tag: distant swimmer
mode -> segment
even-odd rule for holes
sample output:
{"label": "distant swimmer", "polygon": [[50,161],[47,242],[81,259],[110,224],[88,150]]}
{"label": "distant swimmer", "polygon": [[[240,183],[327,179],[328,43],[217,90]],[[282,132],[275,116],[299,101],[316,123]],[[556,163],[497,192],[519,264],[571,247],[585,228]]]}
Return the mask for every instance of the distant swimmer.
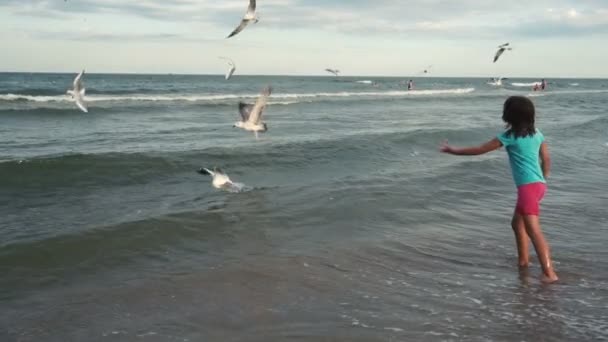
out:
{"label": "distant swimmer", "polygon": [[541,82],[541,89],[544,90],[545,90],[545,89],[547,86],[547,81],[544,79],[542,79]]}
{"label": "distant swimmer", "polygon": [[413,80],[410,79],[407,84],[407,87],[408,91],[411,90],[413,90],[414,86]]}

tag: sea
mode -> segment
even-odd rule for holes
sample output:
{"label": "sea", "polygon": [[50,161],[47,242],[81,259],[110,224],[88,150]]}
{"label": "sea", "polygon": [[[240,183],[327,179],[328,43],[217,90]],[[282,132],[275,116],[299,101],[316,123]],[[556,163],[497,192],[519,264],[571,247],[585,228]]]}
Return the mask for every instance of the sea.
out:
{"label": "sea", "polygon": [[[545,91],[531,91],[537,79],[511,78],[497,88],[481,78],[241,76],[232,77],[196,75],[84,74],[88,113],[81,112],[66,94],[76,74],[0,73],[0,341],[595,341],[608,339],[608,79],[550,79]],[[511,95],[530,96],[537,108],[537,126],[545,135],[554,164],[541,214],[542,228],[551,247],[559,282],[547,286],[540,282],[541,272],[533,251],[530,270],[518,270],[514,237],[509,224],[517,194],[503,149],[480,157],[460,157],[441,154],[438,147],[445,139],[458,146],[484,143],[504,130],[501,105]],[[274,89],[262,117],[269,129],[259,137],[232,126],[239,119],[238,102],[252,103],[267,84]],[[213,189],[210,177],[195,172],[202,167],[218,167],[245,186],[239,193]],[[414,80],[414,90],[406,91],[407,80]]]}

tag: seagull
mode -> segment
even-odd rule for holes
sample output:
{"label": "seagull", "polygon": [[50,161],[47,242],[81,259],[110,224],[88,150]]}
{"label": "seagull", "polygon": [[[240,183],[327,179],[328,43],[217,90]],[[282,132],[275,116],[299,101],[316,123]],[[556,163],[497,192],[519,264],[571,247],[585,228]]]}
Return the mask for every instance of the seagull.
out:
{"label": "seagull", "polygon": [[432,66],[433,65],[429,65],[426,69],[424,69],[423,73],[425,74],[429,73]]}
{"label": "seagull", "polygon": [[509,43],[506,43],[499,46],[498,45],[498,49],[495,54],[493,62],[495,63],[504,52],[506,50],[512,51],[511,50],[513,49],[507,46],[509,46]]}
{"label": "seagull", "polygon": [[259,19],[256,14],[255,9],[256,11],[256,0],[249,0],[249,5],[246,13],[241,21],[240,25],[231,33],[225,38],[229,38],[239,33],[240,32],[251,22],[258,23]]}
{"label": "seagull", "polygon": [[225,76],[226,81],[227,80],[231,78],[236,69],[236,66],[233,60],[229,58],[225,57],[218,57],[227,61],[230,66]]}
{"label": "seagull", "polygon": [[236,122],[233,127],[237,127],[249,131],[254,131],[256,139],[258,139],[258,132],[266,132],[268,128],[266,123],[261,121],[261,117],[266,105],[268,96],[270,96],[272,89],[269,85],[262,90],[261,94],[254,105],[239,102],[239,110],[242,120],[243,121]]}
{"label": "seagull", "polygon": [[496,86],[502,86],[502,82],[503,80],[507,80],[508,78],[503,77],[499,77],[497,78],[492,78],[490,83],[489,81],[488,83],[489,85]]}
{"label": "seagull", "polygon": [[231,192],[237,192],[243,189],[244,185],[240,183],[235,183],[231,181],[227,174],[226,174],[219,168],[215,167],[212,171],[206,168],[201,168],[197,171],[199,174],[212,176],[212,184],[215,188],[220,189],[227,190]]}
{"label": "seagull", "polygon": [[85,89],[82,82],[82,78],[86,70],[82,70],[76,77],[73,82],[73,90],[67,90],[67,94],[71,95],[72,99],[74,99],[76,104],[83,112],[87,113],[88,111],[84,102]]}
{"label": "seagull", "polygon": [[335,75],[335,76],[339,76],[340,71],[336,69],[326,68],[325,71],[326,71]]}

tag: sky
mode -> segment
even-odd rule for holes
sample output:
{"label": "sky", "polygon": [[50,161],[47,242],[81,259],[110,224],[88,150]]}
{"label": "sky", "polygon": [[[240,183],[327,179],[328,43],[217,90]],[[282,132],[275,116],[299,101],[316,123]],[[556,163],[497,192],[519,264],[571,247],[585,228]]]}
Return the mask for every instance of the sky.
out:
{"label": "sky", "polygon": [[[325,68],[338,68],[344,75],[413,76],[432,64],[431,75],[454,77],[608,77],[608,0],[272,0],[258,0],[257,9],[260,21],[231,39],[225,38],[239,23],[248,6],[248,0],[0,0],[0,71],[47,72],[73,72],[85,68],[90,73],[146,73],[223,74],[227,66],[219,56],[228,56],[234,60],[239,74],[321,75]],[[508,41],[514,49],[505,53],[497,63],[491,63],[497,46]]]}

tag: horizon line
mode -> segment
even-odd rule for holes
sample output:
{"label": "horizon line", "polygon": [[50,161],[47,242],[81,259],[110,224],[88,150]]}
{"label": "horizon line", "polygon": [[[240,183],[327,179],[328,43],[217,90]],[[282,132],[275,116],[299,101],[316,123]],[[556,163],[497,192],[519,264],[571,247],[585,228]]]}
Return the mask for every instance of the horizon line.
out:
{"label": "horizon line", "polygon": [[[344,75],[336,76],[321,73],[308,75],[298,74],[242,74],[234,75],[233,77],[243,76],[248,77],[257,76],[280,77],[316,77],[339,78],[369,77],[388,78],[460,78],[483,79],[491,79],[493,76],[452,76],[430,75],[369,75]],[[224,74],[196,73],[183,73],[161,72],[85,72],[90,75],[131,75],[154,76],[215,76],[224,77]],[[510,76],[509,78],[535,79],[539,78],[562,79],[592,79],[597,80],[608,79],[608,76],[588,77],[566,76]],[[74,71],[0,71],[0,74],[78,74]]]}

